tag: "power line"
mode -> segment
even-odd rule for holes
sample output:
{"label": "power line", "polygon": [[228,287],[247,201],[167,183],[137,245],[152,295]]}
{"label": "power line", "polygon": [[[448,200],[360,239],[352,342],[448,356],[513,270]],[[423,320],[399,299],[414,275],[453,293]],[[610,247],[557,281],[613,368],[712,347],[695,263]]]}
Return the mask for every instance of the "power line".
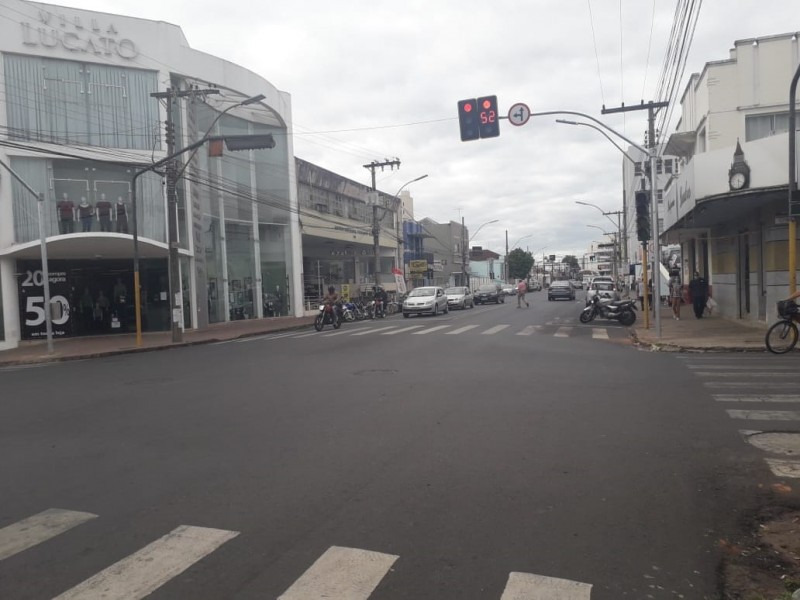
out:
{"label": "power line", "polygon": [[596,59],[597,71],[601,94],[601,99],[603,104],[605,104],[604,93],[602,82],[598,51],[597,46],[594,24],[593,19],[593,15],[591,7],[591,0],[587,0],[588,9],[589,9],[590,22],[595,53]]}

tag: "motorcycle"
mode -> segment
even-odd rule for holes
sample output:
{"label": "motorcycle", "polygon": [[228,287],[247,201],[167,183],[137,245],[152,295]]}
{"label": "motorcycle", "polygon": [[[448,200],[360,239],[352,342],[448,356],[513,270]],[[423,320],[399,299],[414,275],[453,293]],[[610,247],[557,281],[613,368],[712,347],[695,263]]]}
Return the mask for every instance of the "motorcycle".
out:
{"label": "motorcycle", "polygon": [[623,326],[630,326],[634,324],[636,320],[636,306],[634,300],[609,301],[601,302],[599,296],[595,295],[588,306],[582,310],[579,319],[581,323],[589,323],[597,317],[599,318],[619,321]]}
{"label": "motorcycle", "polygon": [[355,320],[360,321],[364,319],[365,315],[363,307],[360,302],[349,302],[344,304],[344,310],[350,311]]}
{"label": "motorcycle", "polygon": [[346,302],[341,305],[339,310],[341,317],[343,321],[351,322],[356,320],[353,303]]}
{"label": "motorcycle", "polygon": [[372,319],[379,318],[384,318],[386,315],[383,305],[383,302],[379,300],[371,300],[366,306],[366,318]]}
{"label": "motorcycle", "polygon": [[314,322],[314,326],[317,332],[322,330],[326,324],[331,324],[335,330],[341,326],[341,321],[334,307],[329,304],[324,304],[319,306],[319,312]]}

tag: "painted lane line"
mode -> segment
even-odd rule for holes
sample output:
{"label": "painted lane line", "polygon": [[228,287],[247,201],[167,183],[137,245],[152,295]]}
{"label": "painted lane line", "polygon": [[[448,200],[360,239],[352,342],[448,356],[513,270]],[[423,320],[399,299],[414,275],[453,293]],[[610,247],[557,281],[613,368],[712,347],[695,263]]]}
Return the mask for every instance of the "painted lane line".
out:
{"label": "painted lane line", "polygon": [[55,598],[55,600],[90,600],[100,598],[112,598],[116,600],[137,600],[147,596],[171,579],[178,575],[226,542],[237,536],[239,532],[182,525],[163,537],[105,569]]}
{"label": "painted lane line", "polygon": [[499,325],[492,327],[482,332],[482,335],[492,335],[497,333],[509,327],[509,325]]}
{"label": "painted lane line", "polygon": [[592,585],[568,580],[517,572],[511,572],[507,581],[501,600],[590,600]]}
{"label": "painted lane line", "polygon": [[554,337],[565,338],[570,336],[573,327],[561,326],[554,335]]}
{"label": "painted lane line", "polygon": [[313,336],[317,336],[322,332],[313,331],[313,332],[301,334],[295,334],[290,336],[286,336],[292,339],[300,339]]}
{"label": "painted lane line", "polygon": [[726,382],[716,381],[714,382],[704,382],[703,385],[710,388],[739,388],[756,387],[762,389],[782,389],[793,390],[797,388],[798,384],[795,382]]}
{"label": "painted lane line", "polygon": [[604,328],[592,328],[592,339],[603,339],[608,340],[609,338],[608,331]]}
{"label": "painted lane line", "polygon": [[439,325],[441,326],[436,326],[422,331],[414,332],[413,331],[412,335],[424,335],[440,330],[450,327],[450,325]]}
{"label": "painted lane line", "polygon": [[521,331],[517,332],[516,335],[525,336],[529,336],[536,332],[538,326],[533,325],[525,327],[526,328]]}
{"label": "painted lane line", "polygon": [[351,548],[339,547],[334,546],[330,548],[288,589],[277,600],[312,600],[321,599],[366,600],[374,590],[398,558],[398,556]]}
{"label": "painted lane line", "polygon": [[792,460],[771,458],[766,458],[765,460],[775,476],[786,478],[800,478],[800,461],[796,460]]}
{"label": "painted lane line", "polygon": [[351,335],[356,336],[361,336],[373,333],[394,329],[398,326],[389,326],[373,329],[368,329],[364,331],[360,331]]}
{"label": "painted lane line", "polygon": [[738,419],[760,420],[773,421],[800,421],[800,411],[777,411],[755,410],[750,411],[746,410],[728,409],[726,411],[731,418]]}
{"label": "painted lane line", "polygon": [[719,377],[723,376],[728,377],[742,377],[757,378],[774,377],[778,378],[795,377],[800,378],[800,373],[794,372],[753,372],[747,371],[743,372],[738,370],[730,373],[722,373],[718,371],[693,371],[694,374],[700,377]]}
{"label": "painted lane line", "polygon": [[381,335],[396,335],[402,333],[403,333],[424,327],[423,325],[413,325],[415,326],[411,326],[396,330],[397,331],[391,331],[382,333]]}
{"label": "painted lane line", "polygon": [[7,558],[65,532],[74,527],[97,517],[97,515],[91,513],[51,508],[32,516],[0,529],[0,561]]}
{"label": "painted lane line", "polygon": [[[741,369],[741,365],[714,365],[704,364],[700,365],[690,364],[685,365],[691,370],[737,370]],[[797,366],[787,365],[784,366],[780,365],[752,365],[748,364],[748,369],[765,370],[790,370],[797,371]]]}
{"label": "painted lane line", "polygon": [[796,395],[782,395],[778,394],[774,395],[731,395],[720,394],[712,396],[716,401],[723,402],[741,402],[764,403],[800,403],[800,396]]}
{"label": "painted lane line", "polygon": [[344,335],[349,333],[350,334],[354,333],[354,331],[362,331],[362,329],[356,330],[346,330],[342,328],[338,330],[330,332],[320,333],[320,337],[330,337]]}
{"label": "painted lane line", "polygon": [[463,327],[462,327],[446,333],[445,335],[457,335],[461,333],[465,332],[478,327],[478,325],[468,325]]}

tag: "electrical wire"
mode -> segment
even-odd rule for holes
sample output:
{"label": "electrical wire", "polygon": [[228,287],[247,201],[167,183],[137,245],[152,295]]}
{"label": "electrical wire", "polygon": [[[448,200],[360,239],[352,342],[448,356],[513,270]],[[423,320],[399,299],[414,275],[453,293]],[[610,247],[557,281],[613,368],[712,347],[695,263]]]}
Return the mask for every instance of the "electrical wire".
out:
{"label": "electrical wire", "polygon": [[604,106],[605,104],[604,93],[602,81],[600,65],[595,32],[593,16],[591,5],[591,0],[587,0],[587,5],[589,10],[590,22],[595,53],[596,59],[597,70],[602,102]]}

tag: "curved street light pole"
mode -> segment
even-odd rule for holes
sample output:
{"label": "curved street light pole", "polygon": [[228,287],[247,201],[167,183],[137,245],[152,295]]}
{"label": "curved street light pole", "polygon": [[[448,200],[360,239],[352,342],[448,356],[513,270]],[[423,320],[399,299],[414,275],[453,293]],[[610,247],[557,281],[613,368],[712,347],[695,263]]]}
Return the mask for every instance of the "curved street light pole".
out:
{"label": "curved street light pole", "polygon": [[[619,247],[619,250],[616,255],[619,262],[624,261],[627,255],[627,236],[622,227],[620,216],[624,215],[624,211],[605,211],[600,207],[594,204],[582,201],[575,201],[576,204],[594,207],[596,209],[600,211],[617,229],[617,243]],[[610,215],[616,215],[618,219],[616,223],[611,219]],[[617,267],[617,271],[619,274],[619,267]],[[625,245],[623,247],[623,241]]]}
{"label": "curved street light pole", "polygon": [[[379,246],[380,224],[377,211],[377,201],[373,209],[373,241],[375,257],[374,258],[375,282],[376,290],[379,285]],[[396,230],[397,246],[397,265],[403,265],[403,280],[405,285],[405,266],[401,249],[403,237],[401,233],[403,217],[402,212],[398,211],[397,216]],[[392,199],[399,199],[399,195],[404,188],[411,184],[421,180],[427,178],[429,174],[425,174],[408,181],[401,186],[394,195]],[[381,218],[385,215],[385,210]]]}
{"label": "curved street light pole", "polygon": [[470,286],[467,267],[467,247],[471,241],[475,238],[481,229],[485,226],[499,221],[499,219],[490,220],[480,225],[472,236],[465,240],[466,236],[466,229],[464,223],[464,217],[462,217],[462,284],[469,287]]}
{"label": "curved street light pole", "polygon": [[[521,237],[509,248],[508,243],[506,246],[506,254],[504,262],[504,279],[508,284],[509,277],[508,258],[509,252],[517,248],[518,244],[524,239],[531,237],[534,234],[528,234]],[[507,232],[506,234],[506,241],[507,239]]]}
{"label": "curved street light pole", "polygon": [[601,227],[587,224],[587,228],[588,227],[594,228],[600,230],[604,235],[612,237],[613,243],[612,260],[613,258],[612,266],[614,279],[616,287],[619,273],[618,270],[617,250],[618,242],[617,234],[604,231]]}

